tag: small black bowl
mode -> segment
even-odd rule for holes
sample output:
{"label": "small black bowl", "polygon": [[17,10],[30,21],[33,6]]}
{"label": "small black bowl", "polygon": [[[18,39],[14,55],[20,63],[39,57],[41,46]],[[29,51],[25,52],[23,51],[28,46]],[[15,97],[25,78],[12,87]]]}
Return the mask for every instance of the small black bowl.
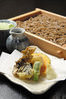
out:
{"label": "small black bowl", "polygon": [[6,40],[9,35],[10,35],[9,32],[11,29],[15,28],[17,24],[16,23],[15,21],[8,20],[6,19],[2,19],[4,20],[0,20],[0,23],[5,23],[12,24],[14,26],[8,29],[0,29],[0,48],[2,48],[6,47]]}

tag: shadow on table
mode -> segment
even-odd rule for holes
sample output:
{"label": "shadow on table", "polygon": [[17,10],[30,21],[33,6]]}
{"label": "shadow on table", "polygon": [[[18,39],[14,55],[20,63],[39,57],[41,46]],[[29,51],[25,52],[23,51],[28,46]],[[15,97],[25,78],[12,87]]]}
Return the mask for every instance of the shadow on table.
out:
{"label": "shadow on table", "polygon": [[16,92],[20,95],[23,95],[21,96],[26,98],[24,99],[35,99],[33,98],[38,99],[39,98],[40,99],[44,99],[42,98],[49,99],[54,99],[56,98],[51,98],[58,92],[61,94],[62,89],[64,89],[63,92],[66,88],[66,81],[61,82],[63,81],[61,81],[56,84],[48,90],[48,91],[41,95],[35,95],[31,93],[21,86],[15,84],[10,81],[5,77],[2,75],[0,75],[0,85],[7,85],[9,88],[15,92]]}

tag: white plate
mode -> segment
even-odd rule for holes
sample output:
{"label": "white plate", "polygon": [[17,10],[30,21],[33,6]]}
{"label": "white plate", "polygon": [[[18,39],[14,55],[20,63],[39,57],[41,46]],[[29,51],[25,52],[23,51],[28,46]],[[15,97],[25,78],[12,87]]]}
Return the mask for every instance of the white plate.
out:
{"label": "white plate", "polygon": [[[66,77],[66,71],[64,68],[63,70],[63,65],[65,68],[66,64],[66,61],[62,60],[64,59],[59,59],[53,56],[46,54],[50,57],[52,64],[52,65],[56,72],[58,76],[57,79],[51,80],[47,80],[43,79],[43,80],[39,82],[38,80],[38,82],[32,81],[34,82],[28,81],[26,83],[26,81],[18,79],[19,78],[14,77],[12,73],[13,67],[15,63],[15,61],[17,61],[22,55],[23,54],[18,51],[16,49],[11,55],[9,54],[10,55],[5,55],[6,53],[2,56],[1,54],[2,60],[0,57],[0,72],[4,74],[2,75],[5,75],[8,79],[14,83],[22,86],[32,93],[35,94],[41,94],[45,92],[52,86],[60,80],[64,80]],[[38,48],[36,50],[37,54],[40,50],[41,53],[45,53],[43,52]],[[3,61],[3,57],[5,57],[5,61]],[[59,69],[60,67],[60,71]],[[62,74],[59,74],[60,73]]]}

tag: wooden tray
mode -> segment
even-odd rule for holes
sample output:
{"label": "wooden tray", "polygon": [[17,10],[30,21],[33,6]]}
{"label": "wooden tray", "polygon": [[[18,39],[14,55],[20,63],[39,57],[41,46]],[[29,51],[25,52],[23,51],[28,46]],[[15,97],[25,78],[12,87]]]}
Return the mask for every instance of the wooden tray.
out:
{"label": "wooden tray", "polygon": [[[62,46],[59,45],[44,39],[40,37],[26,31],[25,34],[25,36],[26,34],[32,44],[35,45],[36,45],[42,49],[44,51],[55,56],[66,59],[66,44],[65,44]],[[25,14],[23,14],[9,19],[12,20],[16,21],[19,20],[24,20],[30,18],[32,16],[39,15],[37,14],[44,13],[46,15],[48,15],[52,17],[52,18],[56,17],[55,18],[59,20],[59,19],[62,20],[66,21],[66,17],[56,14],[50,12],[37,8],[35,10]]]}

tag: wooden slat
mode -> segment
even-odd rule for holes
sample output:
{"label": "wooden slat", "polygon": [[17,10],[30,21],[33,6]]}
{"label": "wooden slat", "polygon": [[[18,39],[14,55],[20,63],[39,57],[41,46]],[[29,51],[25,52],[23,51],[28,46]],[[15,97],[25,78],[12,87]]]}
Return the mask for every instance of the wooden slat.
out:
{"label": "wooden slat", "polygon": [[11,20],[15,20],[13,21],[19,20],[23,20],[27,18],[27,17],[31,17],[31,16],[40,14],[42,12],[39,10],[35,10],[30,12],[29,12],[15,17],[11,18],[8,19]]}
{"label": "wooden slat", "polygon": [[47,11],[42,9],[36,8],[36,11],[40,11],[44,13],[53,17],[66,20],[66,17],[58,14]]}
{"label": "wooden slat", "polygon": [[[62,56],[65,60],[66,58],[66,44],[65,46],[61,46],[49,41],[44,39],[40,37],[35,35],[28,32],[25,32],[25,36],[26,34],[32,44],[35,45],[39,46],[42,50],[46,51],[46,52],[61,58]],[[43,14],[48,15],[52,17],[53,19],[54,17],[58,19],[63,20],[66,22],[66,17],[60,15],[50,12],[37,8],[33,11],[29,12],[25,14],[20,15],[9,19],[10,20],[14,20],[15,21],[19,20],[23,20],[29,17],[37,15],[41,13],[45,13]]]}
{"label": "wooden slat", "polygon": [[32,44],[36,45],[42,49],[44,51],[55,56],[57,56],[57,57],[66,59],[66,49],[61,46],[49,41],[37,36],[37,35],[32,34],[28,32],[25,32],[25,34],[28,38]]}

